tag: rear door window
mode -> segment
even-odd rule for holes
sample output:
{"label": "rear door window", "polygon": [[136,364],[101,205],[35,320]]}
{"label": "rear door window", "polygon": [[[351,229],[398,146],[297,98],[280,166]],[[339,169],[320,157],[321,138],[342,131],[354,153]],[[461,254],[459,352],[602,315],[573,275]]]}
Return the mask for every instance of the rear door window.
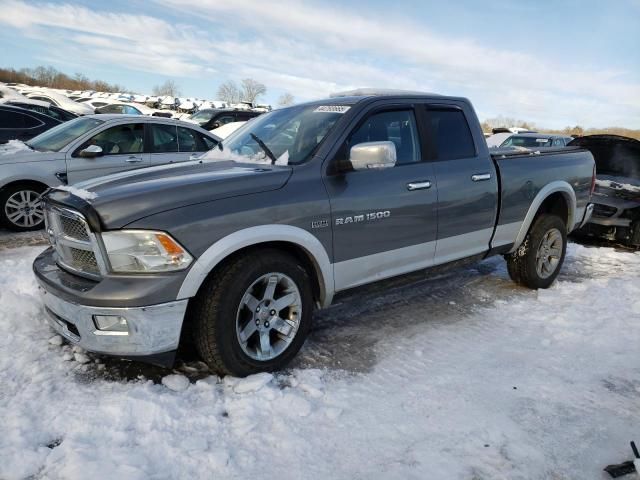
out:
{"label": "rear door window", "polygon": [[29,115],[24,114],[22,115],[25,128],[35,128],[40,126],[44,124],[45,123],[41,121],[36,118]]}
{"label": "rear door window", "polygon": [[453,160],[474,157],[476,154],[475,146],[469,126],[464,114],[461,110],[454,108],[436,108],[430,107],[428,112],[429,124],[431,132],[431,141],[433,144],[433,149],[437,160]]}
{"label": "rear door window", "polygon": [[17,112],[4,111],[0,111],[0,128],[5,129],[18,129],[24,127],[24,116]]}
{"label": "rear door window", "polygon": [[152,124],[148,126],[151,128],[151,153],[158,153],[177,152],[179,151],[178,144],[177,131],[176,126],[160,124]]}
{"label": "rear door window", "polygon": [[217,142],[213,139],[204,135],[200,135],[199,133],[197,134],[201,136],[200,137],[205,146],[205,148],[207,151],[212,149],[215,145],[216,146],[218,142]]}
{"label": "rear door window", "polygon": [[200,141],[198,133],[191,129],[183,127],[178,127],[177,131],[178,135],[178,139],[179,149],[180,152],[191,152],[206,151],[204,146]]}

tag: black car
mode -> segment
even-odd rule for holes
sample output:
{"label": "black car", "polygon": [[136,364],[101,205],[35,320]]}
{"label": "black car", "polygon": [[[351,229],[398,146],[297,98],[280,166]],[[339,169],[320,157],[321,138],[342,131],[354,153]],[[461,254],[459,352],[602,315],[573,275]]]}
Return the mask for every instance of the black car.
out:
{"label": "black car", "polygon": [[78,115],[63,109],[55,105],[51,104],[47,107],[43,105],[36,104],[17,101],[11,101],[6,103],[9,105],[15,106],[47,115],[62,122],[68,121],[78,117]]}
{"label": "black car", "polygon": [[234,122],[247,121],[255,117],[259,116],[261,112],[250,111],[246,110],[218,109],[202,109],[187,119],[189,121],[197,123],[200,127],[206,130],[212,130],[228,123]]}
{"label": "black car", "polygon": [[41,113],[10,105],[0,105],[0,143],[4,143],[14,139],[23,140],[28,140],[45,131],[62,123],[61,121]]}
{"label": "black car", "polygon": [[640,141],[625,136],[606,135],[591,135],[575,138],[568,146],[578,146],[590,150],[596,162],[596,182],[593,199],[594,206],[591,220],[576,234],[618,242],[634,248],[640,248]]}

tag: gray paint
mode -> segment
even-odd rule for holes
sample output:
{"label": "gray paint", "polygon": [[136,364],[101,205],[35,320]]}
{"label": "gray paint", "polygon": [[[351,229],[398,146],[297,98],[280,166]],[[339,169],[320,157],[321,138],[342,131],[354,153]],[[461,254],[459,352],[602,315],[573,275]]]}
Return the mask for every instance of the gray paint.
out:
{"label": "gray paint", "polygon": [[[330,104],[344,103],[352,105],[307,164],[287,167],[249,166],[226,162],[211,164],[189,163],[126,173],[84,183],[82,187],[98,194],[91,204],[100,217],[103,228],[136,228],[169,231],[197,260],[188,270],[169,275],[107,275],[102,281],[74,296],[80,304],[126,306],[161,303],[194,295],[207,273],[236,248],[266,241],[282,241],[297,245],[313,259],[322,287],[320,305],[327,305],[336,291],[381,278],[489,252],[490,247],[515,243],[536,198],[543,200],[543,187],[561,179],[575,192],[575,212],[584,211],[588,201],[593,161],[589,153],[577,150],[558,153],[491,159],[473,109],[467,99],[417,96],[391,96],[331,99]],[[387,106],[405,106],[433,103],[455,105],[466,113],[476,145],[477,155],[473,158],[442,162],[425,161],[378,171],[363,171],[332,174],[332,162],[352,129],[371,109]],[[73,298],[75,289],[72,285],[60,286],[64,273],[46,273],[46,258],[35,263],[36,272],[55,293]],[[389,215],[375,220],[336,224],[336,219],[389,211]],[[408,182],[431,181],[431,189],[408,191]],[[491,180],[473,183],[472,175],[490,173]],[[496,226],[493,245],[488,244]],[[498,178],[503,190],[498,192]]]}
{"label": "gray paint", "polygon": [[583,150],[569,150],[563,153],[547,153],[539,155],[527,155],[502,158],[496,157],[495,161],[500,172],[502,187],[502,195],[499,224],[503,225],[515,222],[522,222],[533,200],[543,187],[555,181],[564,180],[575,193],[576,201],[576,208],[583,211],[590,199],[589,193],[593,168],[593,161],[590,153]]}

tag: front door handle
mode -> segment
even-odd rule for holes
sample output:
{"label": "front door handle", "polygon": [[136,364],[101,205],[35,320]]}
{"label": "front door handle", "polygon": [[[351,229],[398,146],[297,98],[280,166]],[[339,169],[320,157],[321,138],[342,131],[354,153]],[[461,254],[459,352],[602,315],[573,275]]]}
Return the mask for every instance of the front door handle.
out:
{"label": "front door handle", "polygon": [[484,173],[482,174],[475,174],[471,176],[472,181],[476,182],[490,180],[491,178],[491,174],[489,173]]}
{"label": "front door handle", "polygon": [[409,183],[407,185],[407,189],[410,191],[418,190],[423,189],[428,189],[432,186],[430,181],[417,181],[419,182],[415,182]]}
{"label": "front door handle", "polygon": [[131,156],[126,159],[126,162],[131,163],[135,163],[142,162],[142,158],[134,156]]}

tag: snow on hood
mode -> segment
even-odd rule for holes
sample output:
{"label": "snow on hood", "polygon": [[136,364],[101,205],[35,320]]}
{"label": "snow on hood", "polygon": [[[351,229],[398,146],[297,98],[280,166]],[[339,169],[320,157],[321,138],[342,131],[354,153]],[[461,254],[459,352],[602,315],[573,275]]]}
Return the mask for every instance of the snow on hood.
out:
{"label": "snow on hood", "polygon": [[58,190],[66,191],[84,200],[92,200],[97,198],[97,194],[94,192],[72,186],[59,186],[55,188]]}
{"label": "snow on hood", "polygon": [[[200,159],[205,162],[212,162],[229,161],[229,160],[240,163],[248,163],[265,164],[270,165],[272,162],[265,154],[260,151],[259,153],[251,156],[243,155],[214,147],[213,149],[205,153]],[[275,165],[284,166],[288,165],[289,157],[289,152],[287,150],[276,159]]]}
{"label": "snow on hood", "polygon": [[0,145],[0,155],[11,155],[23,151],[31,151],[31,148],[29,147],[23,142],[19,140],[9,140],[6,144]]}

